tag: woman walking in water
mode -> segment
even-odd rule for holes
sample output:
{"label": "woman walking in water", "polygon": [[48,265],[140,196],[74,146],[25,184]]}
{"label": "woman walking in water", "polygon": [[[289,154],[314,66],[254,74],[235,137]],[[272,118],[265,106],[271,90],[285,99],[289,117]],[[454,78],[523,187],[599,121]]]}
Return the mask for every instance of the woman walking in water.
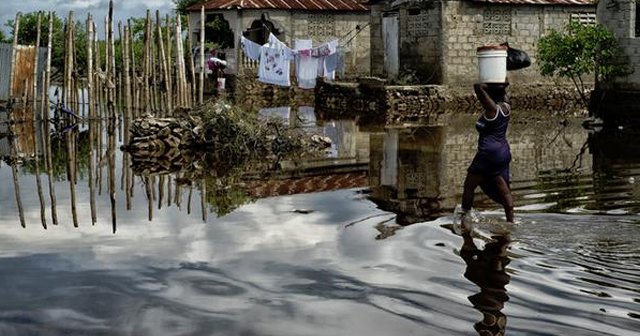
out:
{"label": "woman walking in water", "polygon": [[467,225],[463,220],[472,207],[475,190],[478,186],[493,200],[503,206],[507,222],[514,223],[513,201],[510,188],[510,179],[509,166],[511,159],[511,153],[509,144],[506,138],[506,134],[511,114],[511,106],[506,91],[508,83],[479,83],[474,85],[474,91],[483,108],[483,112],[476,124],[476,128],[479,134],[477,153],[467,171],[467,175],[465,180],[462,201],[462,212],[460,219],[460,224]]}

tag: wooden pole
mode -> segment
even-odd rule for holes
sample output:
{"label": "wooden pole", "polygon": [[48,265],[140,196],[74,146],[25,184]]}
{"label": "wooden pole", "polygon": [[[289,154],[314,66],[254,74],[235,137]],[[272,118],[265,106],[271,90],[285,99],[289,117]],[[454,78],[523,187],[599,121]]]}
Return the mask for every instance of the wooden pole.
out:
{"label": "wooden pole", "polygon": [[157,93],[158,76],[158,72],[157,65],[158,65],[157,58],[157,48],[154,37],[155,31],[152,26],[153,26],[153,22],[151,19],[149,23],[150,25],[149,29],[150,39],[150,54],[149,63],[151,78],[150,103],[152,111],[158,112],[162,115],[158,105],[157,99],[159,96]]}
{"label": "wooden pole", "polygon": [[179,97],[180,107],[186,107],[186,81],[183,52],[183,46],[181,36],[181,19],[179,14],[176,17],[177,22],[176,25],[175,33],[177,66],[178,66],[178,82],[179,92],[178,90]]}
{"label": "wooden pole", "polygon": [[207,196],[207,192],[206,179],[202,179],[201,182],[201,206],[202,218],[203,222],[206,222],[208,217],[208,213],[206,205]]}
{"label": "wooden pole", "polygon": [[96,208],[95,187],[94,175],[95,173],[94,148],[94,138],[96,137],[95,132],[95,124],[98,122],[94,119],[89,119],[89,154],[88,183],[90,195],[90,206],[92,226],[97,222]]}
{"label": "wooden pole", "polygon": [[[160,12],[156,10],[157,36],[157,42],[159,47],[160,57],[160,61],[163,78],[165,89],[166,109],[167,107],[166,113],[171,115],[173,110],[172,105],[170,79],[169,67],[168,62],[166,58],[164,45],[161,27],[161,23]],[[167,25],[167,29],[169,28]]]}
{"label": "wooden pole", "polygon": [[143,90],[144,98],[145,112],[150,112],[150,103],[149,105],[150,97],[149,82],[150,68],[149,64],[150,58],[150,12],[148,9],[147,11],[145,23],[144,40],[143,67]]}
{"label": "wooden pole", "polygon": [[128,33],[129,31],[128,37],[130,53],[130,57],[131,75],[133,79],[131,90],[131,94],[133,99],[132,102],[132,117],[139,115],[138,93],[137,95],[138,90],[137,79],[135,52],[134,53],[133,42],[134,44],[131,21],[129,18],[128,23]]}
{"label": "wooden pole", "polygon": [[15,20],[14,25],[13,35],[14,33],[13,40],[12,52],[11,63],[11,69],[9,83],[9,100],[11,101],[13,98],[15,86],[14,84],[15,76],[14,72],[15,72],[17,57],[17,53],[18,39],[20,24],[21,12],[17,12]]}
{"label": "wooden pole", "polygon": [[171,35],[172,31],[170,17],[167,13],[166,18],[166,24],[165,33],[166,37],[167,57],[167,61],[169,78],[168,85],[170,89],[168,93],[168,97],[172,100],[172,105],[174,108],[179,105],[177,102],[177,96],[174,95],[173,80],[175,69],[175,64],[173,60],[172,47]]}
{"label": "wooden pole", "polygon": [[66,48],[65,53],[64,90],[64,97],[63,104],[68,107],[70,107],[72,81],[73,55],[72,31],[73,23],[73,11],[70,11],[68,15],[67,26],[65,37],[65,42]]}
{"label": "wooden pole", "polygon": [[191,21],[188,17],[187,22],[187,33],[188,31],[187,38],[187,55],[189,67],[190,78],[189,92],[188,99],[189,107],[193,107],[194,103],[197,101],[195,96],[196,92],[196,85],[195,64],[193,52],[192,31]]}
{"label": "wooden pole", "polygon": [[38,92],[38,76],[39,50],[41,35],[41,23],[42,13],[38,11],[37,18],[36,38],[34,58],[33,77],[33,109],[34,119],[36,116],[37,109],[36,105]]}
{"label": "wooden pole", "polygon": [[100,84],[100,78],[99,74],[101,69],[100,66],[100,46],[98,43],[98,34],[95,21],[94,22],[92,18],[91,23],[93,27],[93,41],[91,42],[93,51],[93,75],[92,73],[93,81],[93,90],[92,94],[93,98],[92,100],[93,116],[96,119],[100,119],[102,114],[101,113],[102,110],[99,104],[100,102],[100,93],[101,89]]}
{"label": "wooden pole", "polygon": [[42,77],[43,81],[41,96],[41,106],[40,114],[41,120],[45,120],[45,121],[49,119],[49,92],[50,70],[51,59],[52,39],[53,14],[50,11],[49,16],[48,34],[47,51],[47,55],[44,72]]}
{"label": "wooden pole", "polygon": [[[115,126],[116,120],[113,118],[108,120],[107,133],[108,138],[107,151],[108,174],[109,184],[109,194],[111,209],[112,227],[112,231],[115,235],[116,231],[116,221],[117,217],[116,210],[116,198],[115,175],[115,153],[116,147]],[[113,110],[114,106],[108,107]],[[110,113],[115,114],[115,110]]]}
{"label": "wooden pole", "polygon": [[200,58],[199,60],[200,64],[199,83],[199,103],[203,105],[204,99],[204,86],[205,64],[205,11],[204,6],[201,6],[200,25]]}
{"label": "wooden pole", "polygon": [[130,67],[129,50],[130,46],[129,31],[129,26],[125,26],[124,29],[123,57],[124,67],[124,85],[125,107],[125,131],[127,135],[125,135],[125,144],[128,144],[129,137],[128,136],[129,131],[128,128],[129,123],[132,116],[132,110],[131,87]]}
{"label": "wooden pole", "polygon": [[[41,178],[39,148],[39,143],[37,134],[42,132],[34,132],[33,137],[33,145],[35,152],[35,175],[37,190],[38,197],[40,206],[40,212],[41,222],[44,229],[47,229],[46,212]],[[38,124],[45,126],[46,121],[44,122],[38,122],[34,121],[34,130],[39,130]],[[34,106],[34,113],[36,109]]]}
{"label": "wooden pole", "polygon": [[71,207],[73,223],[74,227],[78,227],[78,220],[76,206],[75,173],[75,169],[76,165],[74,157],[74,149],[75,145],[73,139],[73,134],[76,132],[72,131],[66,134],[66,141],[68,157],[67,164],[67,176],[69,184],[70,191]]}
{"label": "wooden pole", "polygon": [[[17,207],[18,209],[20,222],[22,227],[25,228],[26,226],[26,222],[24,217],[24,213],[20,190],[18,166],[16,162],[11,165],[12,171],[13,181]],[[15,137],[12,133],[10,136],[10,157],[15,160],[18,156],[17,149],[17,145],[15,141]]]}
{"label": "wooden pole", "polygon": [[[114,27],[113,14],[113,0],[110,0],[109,4],[108,19],[109,22],[106,28],[109,32],[109,39],[110,49],[109,47],[110,52],[108,62],[110,62],[109,85],[110,85],[109,90],[110,104],[115,107],[115,104],[117,100],[116,94],[117,80],[116,72],[115,49]],[[112,113],[111,118],[116,118],[115,109],[112,109]]]}

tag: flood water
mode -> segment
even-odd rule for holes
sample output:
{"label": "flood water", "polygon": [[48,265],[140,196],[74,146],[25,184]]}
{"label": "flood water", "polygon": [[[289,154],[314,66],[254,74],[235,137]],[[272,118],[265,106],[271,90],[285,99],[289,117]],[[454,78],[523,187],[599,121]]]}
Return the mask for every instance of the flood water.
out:
{"label": "flood water", "polygon": [[286,171],[259,178],[242,170],[211,171],[203,153],[177,165],[133,163],[119,148],[125,137],[121,123],[106,120],[64,128],[28,123],[0,125],[0,245],[0,335],[502,335],[636,335],[640,327],[640,131],[625,128],[595,132],[582,129],[579,119],[513,117],[509,134],[513,155],[512,169],[517,225],[513,228],[502,227],[501,209],[478,193],[475,204],[481,215],[473,237],[453,234],[451,212],[460,199],[465,170],[473,156],[477,139],[473,115],[452,116],[445,125],[394,127],[360,125],[354,120],[316,121],[312,107],[261,110],[264,115],[278,114],[314,133],[330,137],[333,144],[323,159],[281,165]]}

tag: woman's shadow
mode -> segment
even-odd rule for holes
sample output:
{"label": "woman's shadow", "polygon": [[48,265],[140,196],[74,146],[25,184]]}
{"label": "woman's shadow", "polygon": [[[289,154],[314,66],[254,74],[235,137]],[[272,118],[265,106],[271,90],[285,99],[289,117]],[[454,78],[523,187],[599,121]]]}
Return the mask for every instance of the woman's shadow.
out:
{"label": "woman's shadow", "polygon": [[480,336],[505,336],[507,317],[501,311],[509,297],[505,287],[510,281],[510,277],[505,270],[510,261],[507,255],[507,249],[511,241],[509,233],[492,236],[492,240],[486,243],[482,250],[477,247],[470,232],[464,232],[463,237],[463,244],[460,254],[466,264],[464,276],[480,288],[480,292],[468,297],[473,306],[483,314],[483,318],[473,326]]}

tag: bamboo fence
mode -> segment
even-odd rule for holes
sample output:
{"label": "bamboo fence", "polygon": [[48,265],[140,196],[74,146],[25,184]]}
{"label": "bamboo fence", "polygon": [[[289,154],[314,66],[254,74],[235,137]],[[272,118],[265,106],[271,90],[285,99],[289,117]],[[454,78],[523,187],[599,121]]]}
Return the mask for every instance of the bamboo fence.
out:
{"label": "bamboo fence", "polygon": [[[49,94],[51,87],[51,65],[52,45],[62,42],[65,47],[61,81],[57,86],[62,92],[60,104],[73,113],[70,118],[77,118],[82,115],[84,119],[117,118],[132,119],[147,113],[169,117],[176,110],[192,109],[195,103],[203,103],[204,75],[203,58],[199,59],[199,69],[197,74],[192,51],[192,38],[183,39],[183,28],[180,16],[161,18],[160,12],[156,10],[154,22],[148,10],[145,18],[142,38],[135,36],[132,20],[117,23],[118,37],[114,32],[115,27],[113,1],[109,1],[108,15],[104,19],[104,41],[99,41],[96,33],[99,29],[90,13],[86,20],[86,64],[79,64],[76,31],[76,24],[73,11],[69,12],[65,20],[64,41],[57,41],[53,31],[53,13],[48,13],[47,59],[43,70],[37,68],[37,51],[33,73],[33,83],[24,87],[24,92],[18,92],[14,77],[16,53],[20,30],[20,12],[16,15],[14,30],[14,52],[12,56],[12,68],[9,89],[10,101],[17,102],[25,97],[39,103],[39,111],[33,110],[42,120],[48,119]],[[40,35],[43,15],[38,13],[37,28],[38,36],[36,45],[40,47],[41,41]],[[202,32],[199,43],[204,50],[204,37]],[[43,73],[42,80],[38,81],[38,73]]]}

